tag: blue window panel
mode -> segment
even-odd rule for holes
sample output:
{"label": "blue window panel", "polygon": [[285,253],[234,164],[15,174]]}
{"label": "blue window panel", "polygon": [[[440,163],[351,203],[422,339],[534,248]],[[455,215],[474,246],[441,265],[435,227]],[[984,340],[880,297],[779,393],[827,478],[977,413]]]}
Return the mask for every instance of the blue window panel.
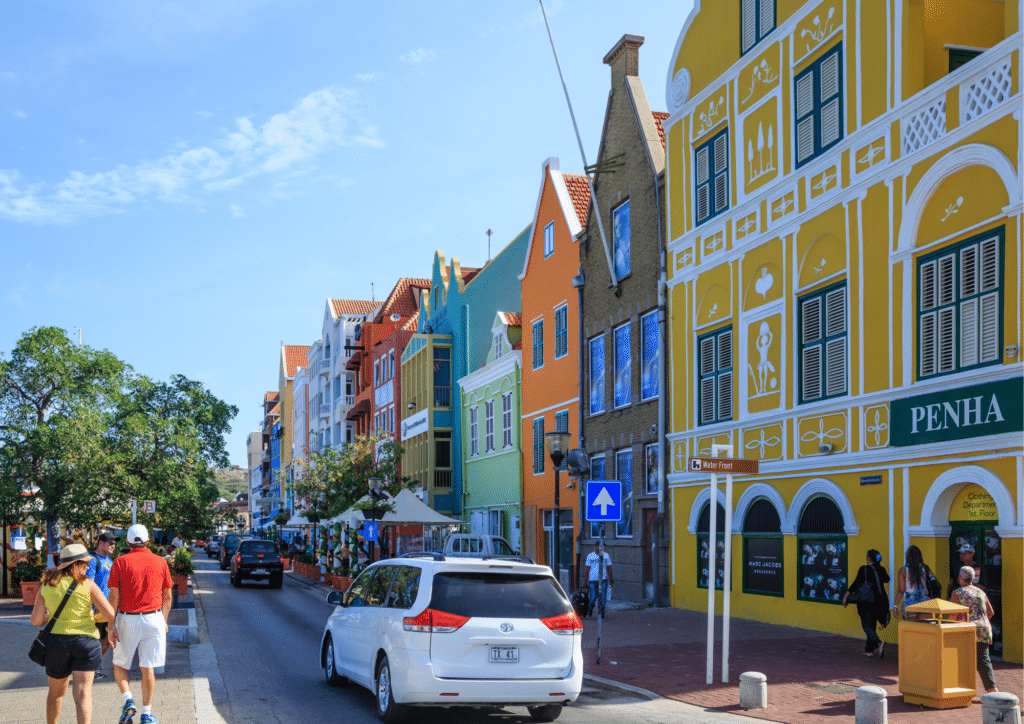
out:
{"label": "blue window panel", "polygon": [[698,338],[697,349],[699,424],[703,425],[732,419],[733,405],[733,336],[731,327],[726,327],[702,336]]}
{"label": "blue window panel", "polygon": [[695,220],[698,225],[729,209],[729,142],[727,127],[697,148],[694,157],[695,189]]}
{"label": "blue window panel", "polygon": [[842,69],[842,45],[837,45],[795,77],[794,84],[795,141],[796,166],[800,167],[814,159],[839,142],[843,136]]}
{"label": "blue window panel", "polygon": [[533,369],[537,369],[543,366],[544,362],[544,342],[543,337],[544,327],[543,320],[539,320],[532,325],[532,365]]}
{"label": "blue window panel", "polygon": [[615,349],[614,368],[614,404],[616,408],[629,405],[631,401],[631,332],[629,323],[614,330],[614,345]]}
{"label": "blue window panel", "polygon": [[617,279],[621,279],[629,275],[631,270],[630,227],[630,205],[628,199],[612,211],[612,223],[615,271]]}
{"label": "blue window panel", "polygon": [[605,412],[605,342],[603,334],[590,340],[590,402],[589,406],[591,415]]}
{"label": "blue window panel", "polygon": [[552,254],[554,250],[554,222],[549,222],[544,228],[544,257],[546,258]]}
{"label": "blue window panel", "polygon": [[745,54],[754,47],[775,28],[776,20],[776,0],[740,0],[741,10],[740,16],[741,30],[741,54]]}
{"label": "blue window panel", "polygon": [[564,306],[555,311],[555,358],[561,358],[567,354],[567,307]]}
{"label": "blue window panel", "polygon": [[658,397],[660,384],[660,350],[657,312],[651,312],[641,318],[641,333],[642,337],[641,350],[641,400],[647,400]]}
{"label": "blue window panel", "polygon": [[633,538],[633,527],[632,523],[633,501],[632,449],[617,451],[615,458],[616,462],[616,478],[622,482],[622,516],[616,525],[616,538]]}
{"label": "blue window panel", "polygon": [[799,300],[800,401],[807,402],[848,394],[848,336],[846,282],[819,291],[806,295]]}
{"label": "blue window panel", "polygon": [[544,471],[544,463],[545,451],[544,436],[545,432],[544,427],[544,417],[538,416],[533,423],[533,470],[534,474],[542,474]]}

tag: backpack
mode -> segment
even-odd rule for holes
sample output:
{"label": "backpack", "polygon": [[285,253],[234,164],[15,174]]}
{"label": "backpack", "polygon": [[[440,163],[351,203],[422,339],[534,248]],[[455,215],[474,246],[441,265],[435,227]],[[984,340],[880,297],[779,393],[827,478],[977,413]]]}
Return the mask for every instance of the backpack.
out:
{"label": "backpack", "polygon": [[926,564],[925,569],[926,576],[925,577],[926,588],[929,599],[942,598],[942,588],[940,582],[935,577],[928,566]]}

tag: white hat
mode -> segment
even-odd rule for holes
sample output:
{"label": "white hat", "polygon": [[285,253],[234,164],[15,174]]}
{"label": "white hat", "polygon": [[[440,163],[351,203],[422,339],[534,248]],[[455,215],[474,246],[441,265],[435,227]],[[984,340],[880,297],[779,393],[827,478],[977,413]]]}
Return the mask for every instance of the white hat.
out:
{"label": "white hat", "polygon": [[136,524],[129,527],[126,536],[126,541],[129,545],[144,544],[149,541],[149,534],[147,528],[141,524]]}

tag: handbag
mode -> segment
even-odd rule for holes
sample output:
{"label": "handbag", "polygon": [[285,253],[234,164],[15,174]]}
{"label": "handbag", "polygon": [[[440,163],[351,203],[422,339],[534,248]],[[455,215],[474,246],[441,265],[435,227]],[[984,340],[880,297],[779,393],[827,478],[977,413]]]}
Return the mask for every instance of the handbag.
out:
{"label": "handbag", "polygon": [[874,591],[871,585],[865,580],[863,584],[855,591],[850,592],[847,598],[847,602],[862,603],[874,603]]}
{"label": "handbag", "polygon": [[78,583],[73,580],[56,611],[44,628],[39,632],[33,641],[28,655],[31,660],[41,666],[45,666],[46,660],[46,648],[49,636],[57,620]]}
{"label": "handbag", "polygon": [[925,566],[926,576],[926,588],[929,599],[942,598],[942,589],[940,583],[933,574],[928,566]]}

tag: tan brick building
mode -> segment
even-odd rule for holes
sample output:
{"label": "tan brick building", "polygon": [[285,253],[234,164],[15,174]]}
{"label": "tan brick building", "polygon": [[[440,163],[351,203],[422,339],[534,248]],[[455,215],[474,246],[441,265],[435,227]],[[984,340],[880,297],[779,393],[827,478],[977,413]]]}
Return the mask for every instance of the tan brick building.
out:
{"label": "tan brick building", "polygon": [[[581,311],[583,383],[581,404],[582,444],[591,457],[592,478],[623,481],[623,518],[618,524],[606,523],[606,542],[613,561],[616,599],[641,600],[653,598],[653,558],[652,533],[658,513],[658,490],[664,490],[664,474],[657,461],[664,458],[663,434],[659,434],[659,398],[665,391],[664,351],[659,342],[658,286],[663,260],[664,138],[660,123],[668,114],[652,112],[638,73],[638,56],[643,37],[625,34],[603,59],[611,67],[611,85],[594,180],[596,208],[600,210],[608,245],[605,249],[592,205],[580,247],[580,264],[584,279]],[[667,600],[668,538],[662,533],[658,552],[662,600]],[[583,524],[584,554],[600,530],[595,525]],[[659,530],[671,530],[664,521]]]}

